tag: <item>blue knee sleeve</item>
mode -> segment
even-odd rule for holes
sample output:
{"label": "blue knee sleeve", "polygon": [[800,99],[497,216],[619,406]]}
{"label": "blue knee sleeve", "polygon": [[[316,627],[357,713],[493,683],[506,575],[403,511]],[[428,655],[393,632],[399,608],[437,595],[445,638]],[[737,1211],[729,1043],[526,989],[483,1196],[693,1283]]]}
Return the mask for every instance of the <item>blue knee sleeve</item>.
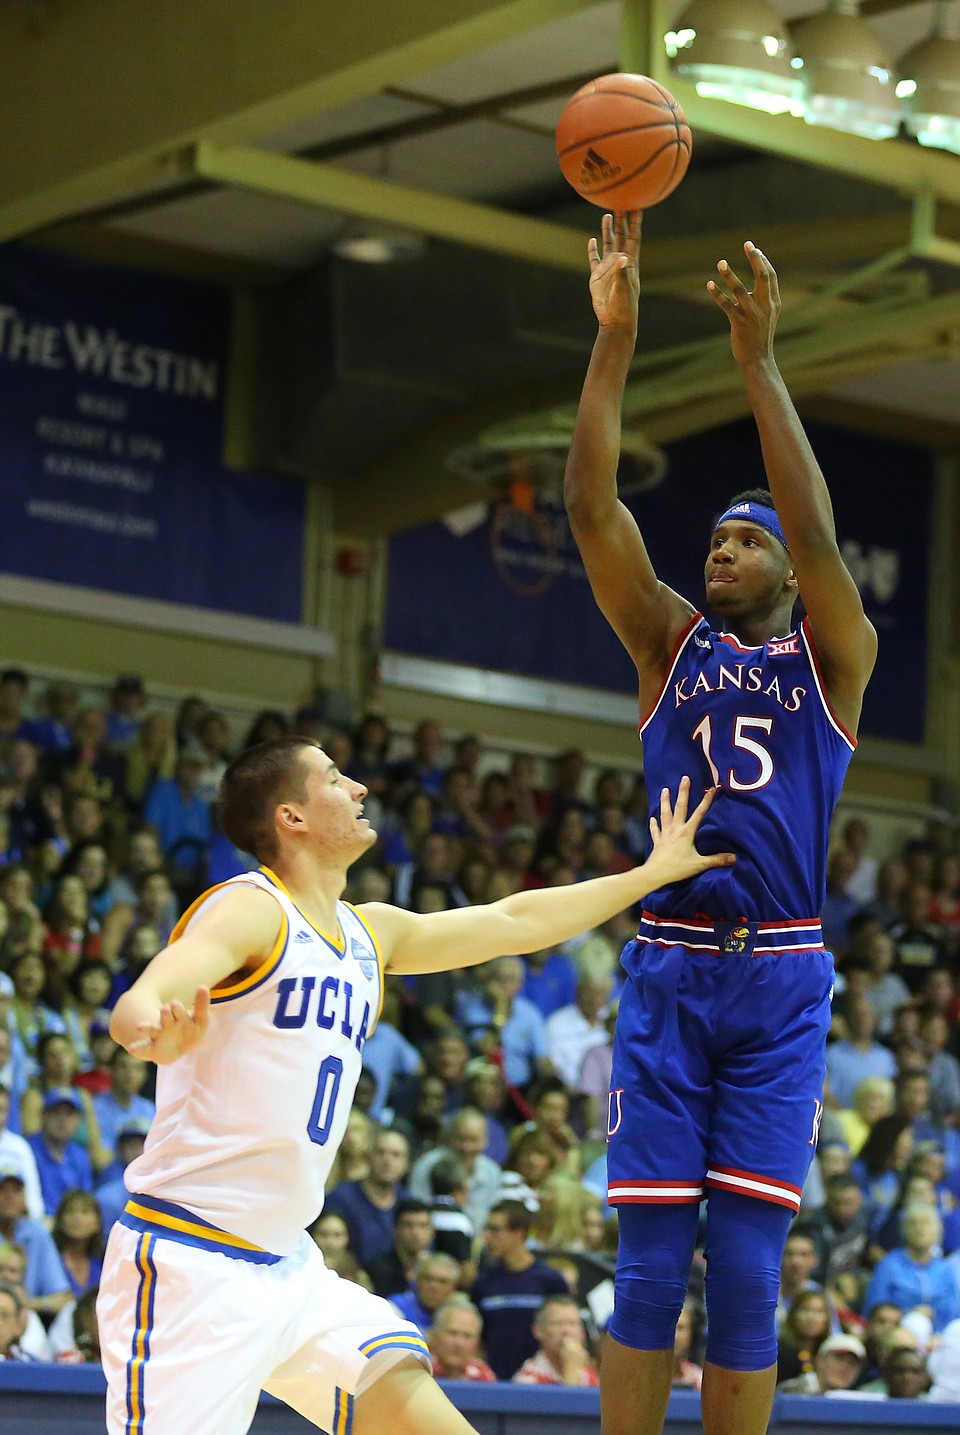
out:
{"label": "blue knee sleeve", "polygon": [[783,1249],[793,1214],[790,1209],[763,1200],[715,1189],[710,1192],[707,1204],[706,1290],[708,1332],[706,1358],[711,1363],[730,1370],[747,1372],[766,1369],[777,1361],[776,1311]]}
{"label": "blue knee sleeve", "polygon": [[607,1329],[619,1344],[638,1350],[662,1350],[673,1348],[677,1323],[686,1293],[697,1232],[699,1208],[697,1204],[636,1204],[619,1205],[619,1249],[615,1282],[615,1308]]}

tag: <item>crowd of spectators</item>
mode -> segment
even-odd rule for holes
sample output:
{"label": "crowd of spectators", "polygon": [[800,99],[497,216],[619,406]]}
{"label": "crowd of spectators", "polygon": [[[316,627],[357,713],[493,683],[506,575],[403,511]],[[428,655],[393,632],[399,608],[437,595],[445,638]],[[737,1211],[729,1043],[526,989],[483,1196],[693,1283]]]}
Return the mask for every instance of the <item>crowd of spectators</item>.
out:
{"label": "crowd of spectators", "polygon": [[[351,872],[348,901],[390,900],[422,914],[624,870],[645,856],[648,801],[639,775],[589,769],[582,752],[504,757],[471,736],[448,737],[429,719],[401,739],[374,713],[349,732],[328,722],[322,709],[262,712],[246,733],[193,696],[169,713],[134,675],[118,678],[105,703],[82,705],[73,683],[37,684],[16,668],[0,672],[0,1359],[96,1361],[95,1298],[105,1236],[126,1200],[122,1171],[141,1150],[151,1122],[153,1069],[113,1044],[109,1008],[166,943],[179,913],[204,887],[253,865],[217,832],[216,789],[229,757],[251,743],[293,732],[321,739],[340,768],[368,786],[365,809],[379,840]],[[601,1333],[612,1310],[617,1214],[606,1203],[605,1142],[620,952],[639,916],[628,912],[558,948],[456,972],[387,981],[382,1020],[365,1045],[363,1073],[313,1236],[331,1268],[384,1296],[427,1334],[438,1377],[595,1386]],[[837,982],[818,1150],[784,1254],[779,1311],[781,1384],[792,1391],[960,1400],[960,850],[956,825],[938,817],[896,853],[875,853],[867,824],[851,818],[836,835],[823,918],[827,943],[837,955]],[[702,1248],[695,1258],[675,1344],[675,1383],[699,1389],[705,1334]]]}

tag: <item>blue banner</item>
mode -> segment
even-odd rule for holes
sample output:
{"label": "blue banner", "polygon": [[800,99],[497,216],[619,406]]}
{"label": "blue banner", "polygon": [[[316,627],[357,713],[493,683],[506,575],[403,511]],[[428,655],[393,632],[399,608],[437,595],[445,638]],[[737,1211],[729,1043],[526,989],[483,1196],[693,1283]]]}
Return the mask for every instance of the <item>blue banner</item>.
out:
{"label": "blue banner", "polygon": [[[442,521],[400,534],[390,541],[385,647],[394,651],[527,676],[621,692],[637,690],[634,667],[596,607],[561,505],[538,500],[530,515],[506,503],[492,504],[484,520],[460,537]],[[810,437],[830,485],[841,548],[881,640],[877,666],[865,698],[861,733],[916,743],[923,741],[926,698],[927,574],[933,495],[933,464],[928,452],[836,428],[810,425]],[[744,422],[670,446],[667,476],[657,487],[624,499],[638,521],[659,578],[700,607],[704,602],[703,570],[711,525],[735,492],[764,482],[759,446],[753,422]]]}
{"label": "blue banner", "polygon": [[229,335],[229,294],[191,281],[103,266],[17,245],[0,247],[0,470],[4,508],[0,536],[0,572],[291,622],[301,620],[305,493],[299,481],[226,470],[222,465],[225,372]]}

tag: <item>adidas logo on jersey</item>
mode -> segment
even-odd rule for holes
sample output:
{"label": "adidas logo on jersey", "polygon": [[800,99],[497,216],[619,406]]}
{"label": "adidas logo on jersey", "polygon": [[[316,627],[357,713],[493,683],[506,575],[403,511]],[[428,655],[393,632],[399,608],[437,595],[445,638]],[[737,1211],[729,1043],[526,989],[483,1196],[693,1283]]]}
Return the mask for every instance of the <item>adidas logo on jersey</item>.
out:
{"label": "adidas logo on jersey", "polygon": [[299,930],[294,936],[293,940],[299,943],[310,942],[312,938],[311,934],[305,930]]}
{"label": "adidas logo on jersey", "polygon": [[607,160],[594,149],[589,148],[581,163],[579,175],[580,183],[586,186],[599,184],[601,182],[616,179],[622,172],[622,167]]}

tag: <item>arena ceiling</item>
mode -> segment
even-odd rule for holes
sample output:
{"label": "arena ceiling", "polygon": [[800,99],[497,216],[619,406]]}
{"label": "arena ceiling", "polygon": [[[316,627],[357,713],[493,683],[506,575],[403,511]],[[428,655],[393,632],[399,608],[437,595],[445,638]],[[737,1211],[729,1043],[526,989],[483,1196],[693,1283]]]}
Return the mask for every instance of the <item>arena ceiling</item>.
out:
{"label": "arena ceiling", "polygon": [[[657,40],[681,7],[665,0],[636,6],[568,0],[373,0],[154,0],[8,0],[0,9],[5,82],[0,94],[0,239],[27,237],[80,253],[212,278],[255,295],[261,365],[265,326],[290,335],[295,311],[302,330],[293,347],[301,370],[313,361],[302,332],[304,306],[333,321],[338,354],[293,412],[281,409],[294,437],[261,437],[258,459],[334,481],[338,527],[382,533],[464,504],[478,488],[448,454],[504,453],[564,444],[592,335],[585,285],[585,241],[598,213],[574,197],[558,173],[551,135],[565,98],[587,78],[619,67],[650,72],[663,64]],[[960,157],[922,148],[906,138],[874,142],[700,98],[687,83],[668,79],[695,129],[694,160],[681,190],[647,217],[643,263],[645,301],[637,367],[627,398],[627,440],[638,451],[743,415],[745,402],[724,332],[703,285],[718,257],[735,258],[745,237],[759,242],[781,271],[785,302],[778,355],[805,412],[953,449],[960,434]],[[428,241],[413,259],[374,268],[330,257],[344,239],[383,225]],[[895,56],[930,32],[934,5],[865,0],[861,8]],[[820,0],[776,0],[789,19],[821,7]]]}

